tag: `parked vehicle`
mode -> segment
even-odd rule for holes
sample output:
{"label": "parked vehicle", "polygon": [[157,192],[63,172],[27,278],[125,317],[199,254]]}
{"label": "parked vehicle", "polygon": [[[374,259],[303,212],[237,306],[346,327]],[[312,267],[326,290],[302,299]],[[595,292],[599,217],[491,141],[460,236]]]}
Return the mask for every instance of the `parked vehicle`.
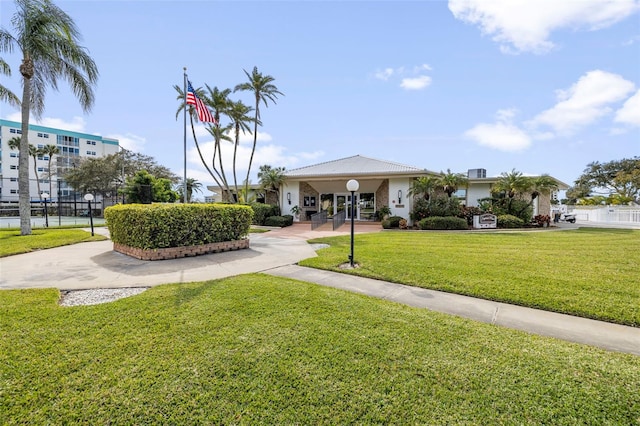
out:
{"label": "parked vehicle", "polygon": [[576,222],[576,218],[575,214],[564,214],[561,220],[565,222],[574,223]]}

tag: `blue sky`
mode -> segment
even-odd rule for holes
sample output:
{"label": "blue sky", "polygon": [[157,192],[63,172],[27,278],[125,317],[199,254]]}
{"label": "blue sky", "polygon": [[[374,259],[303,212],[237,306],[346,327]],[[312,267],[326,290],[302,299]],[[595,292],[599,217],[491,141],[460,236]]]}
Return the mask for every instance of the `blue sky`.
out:
{"label": "blue sky", "polygon": [[[262,119],[253,171],[263,164],[295,168],[358,154],[438,171],[484,168],[491,177],[515,169],[526,174],[549,174],[571,185],[591,161],[605,162],[640,155],[640,0],[522,1],[511,0],[387,1],[82,1],[55,2],[74,18],[83,35],[83,42],[101,70],[93,112],[85,115],[66,85],[48,93],[41,124],[118,138],[124,147],[148,154],[183,177],[183,120],[175,117],[178,104],[173,85],[182,85],[184,66],[193,85],[231,88],[247,79],[243,70],[257,69],[275,78],[274,84],[285,94],[267,108],[261,107]],[[213,181],[200,164],[190,135],[188,139],[188,175],[208,184]],[[2,56],[12,66],[13,76],[2,83],[20,94],[19,56]],[[244,177],[252,140],[247,134],[240,147],[239,172]],[[1,25],[8,30],[14,9],[13,1],[0,0]],[[0,117],[20,121],[20,113],[3,103]],[[210,159],[211,136],[198,124],[199,143],[204,143]],[[249,93],[234,93],[230,98],[252,104]],[[230,160],[231,144],[224,154]]]}

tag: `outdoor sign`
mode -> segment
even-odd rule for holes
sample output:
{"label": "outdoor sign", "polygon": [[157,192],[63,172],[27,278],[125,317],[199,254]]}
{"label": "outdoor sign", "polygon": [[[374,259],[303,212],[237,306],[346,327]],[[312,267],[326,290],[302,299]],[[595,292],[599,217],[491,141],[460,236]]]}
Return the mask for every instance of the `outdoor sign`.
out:
{"label": "outdoor sign", "polygon": [[481,215],[474,215],[473,220],[473,228],[497,228],[497,216],[492,214],[485,214]]}

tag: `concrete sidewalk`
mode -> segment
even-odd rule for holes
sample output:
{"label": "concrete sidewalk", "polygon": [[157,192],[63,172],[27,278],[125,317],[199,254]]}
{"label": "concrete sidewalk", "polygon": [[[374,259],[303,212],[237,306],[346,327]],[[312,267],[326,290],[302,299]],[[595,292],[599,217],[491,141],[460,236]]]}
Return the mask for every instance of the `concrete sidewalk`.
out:
{"label": "concrete sidewalk", "polygon": [[640,355],[640,328],[630,327],[502,303],[437,291],[424,289],[345,274],[302,267],[294,265],[288,265],[274,268],[264,272],[275,276],[291,278],[379,298],[403,304],[458,316],[531,333],[594,346],[614,351]]}
{"label": "concrete sidewalk", "polygon": [[[70,290],[156,286],[169,283],[181,283],[210,280],[248,273],[263,272],[271,275],[296,279],[367,295],[413,306],[446,313],[537,334],[595,346],[610,350],[640,355],[640,328],[630,327],[489,301],[332,272],[296,266],[300,260],[316,256],[313,246],[307,243],[307,239],[349,234],[348,225],[336,231],[327,228],[311,232],[309,223],[296,225],[260,234],[250,234],[250,249],[163,261],[141,261],[113,251],[111,241],[90,242],[49,249],[0,259],[0,289],[51,288]],[[374,232],[381,230],[379,225],[362,224],[356,226],[355,233]],[[106,228],[95,228],[96,233],[108,234]]]}

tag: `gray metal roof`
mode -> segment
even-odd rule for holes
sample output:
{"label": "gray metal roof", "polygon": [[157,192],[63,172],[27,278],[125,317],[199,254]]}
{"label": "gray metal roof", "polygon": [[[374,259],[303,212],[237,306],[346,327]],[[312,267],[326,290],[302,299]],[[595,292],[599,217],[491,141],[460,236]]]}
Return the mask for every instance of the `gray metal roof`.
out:
{"label": "gray metal roof", "polygon": [[389,161],[375,159],[358,155],[355,156],[349,157],[290,170],[285,171],[286,176],[291,178],[302,177],[319,177],[342,176],[385,175],[404,175],[408,174],[421,175],[434,173],[427,170]]}

